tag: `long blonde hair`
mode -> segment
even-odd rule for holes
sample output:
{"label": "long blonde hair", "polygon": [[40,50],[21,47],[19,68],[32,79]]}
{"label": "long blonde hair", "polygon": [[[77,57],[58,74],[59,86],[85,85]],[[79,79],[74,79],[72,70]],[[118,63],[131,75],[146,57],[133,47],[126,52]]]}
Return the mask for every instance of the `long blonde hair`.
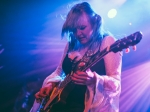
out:
{"label": "long blonde hair", "polygon": [[67,34],[67,36],[69,43],[69,50],[73,50],[78,49],[80,45],[78,41],[75,37],[73,33],[74,32],[77,25],[77,21],[80,16],[84,13],[86,14],[92,27],[93,27],[93,31],[91,41],[91,43],[95,43],[96,45],[100,45],[99,44],[104,36],[107,35],[109,35],[103,30],[102,25],[102,19],[100,15],[96,14],[92,8],[91,8],[90,4],[86,2],[82,2],[82,3],[77,4],[72,7],[68,14],[64,24],[63,25],[61,34],[63,38],[64,34]]}

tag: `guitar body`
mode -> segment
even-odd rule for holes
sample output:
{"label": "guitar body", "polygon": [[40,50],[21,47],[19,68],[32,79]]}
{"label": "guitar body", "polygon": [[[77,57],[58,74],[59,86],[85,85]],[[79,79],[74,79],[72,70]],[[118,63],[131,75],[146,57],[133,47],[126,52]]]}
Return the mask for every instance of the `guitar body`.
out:
{"label": "guitar body", "polygon": [[66,103],[66,101],[60,99],[59,96],[58,94],[53,100],[54,101],[50,102],[49,106],[42,112],[54,112],[61,111],[59,110],[63,107],[65,107]]}
{"label": "guitar body", "polygon": [[[72,82],[69,82],[65,87],[64,89],[63,87],[63,89],[55,98],[50,104],[49,106],[51,110],[51,108],[57,109],[54,107],[58,107],[56,108],[60,107],[61,109],[61,107],[66,105],[66,100],[68,96],[76,85]],[[53,97],[53,96],[52,95],[52,97]]]}
{"label": "guitar body", "polygon": [[[39,111],[42,112],[55,112],[60,111],[58,112],[63,112],[64,109],[69,107],[68,106],[68,105],[72,99],[67,100],[69,99],[67,98],[72,98],[72,93],[75,94],[75,91],[80,90],[78,91],[80,94],[80,91],[82,95],[83,94],[82,96],[83,98],[86,90],[86,86],[74,84],[73,82],[69,82],[61,91],[61,89],[57,89],[60,87],[55,87],[53,90],[52,95],[51,93],[49,100],[48,97],[46,101],[45,99],[45,104],[43,101],[43,105]],[[77,98],[79,97],[77,95],[76,97],[74,96],[74,98],[81,101],[82,99],[83,104],[81,105],[84,105],[84,99]],[[84,106],[83,107],[84,109]],[[44,108],[45,107],[47,108]]]}

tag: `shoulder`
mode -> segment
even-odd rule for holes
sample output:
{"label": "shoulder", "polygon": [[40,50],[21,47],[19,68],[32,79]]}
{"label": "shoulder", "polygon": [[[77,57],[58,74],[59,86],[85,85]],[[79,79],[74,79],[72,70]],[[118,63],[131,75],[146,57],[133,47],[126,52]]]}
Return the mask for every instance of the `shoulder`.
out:
{"label": "shoulder", "polygon": [[110,44],[111,44],[115,42],[117,39],[115,37],[111,36],[107,36],[103,38],[102,43],[103,44],[107,44],[105,43]]}
{"label": "shoulder", "polygon": [[67,50],[68,52],[69,48],[69,42],[67,42],[65,46],[65,50]]}
{"label": "shoulder", "polygon": [[114,43],[117,39],[115,37],[111,36],[107,36],[105,37],[104,37],[101,44],[101,49],[100,47],[101,50],[107,47],[108,46],[109,46]]}
{"label": "shoulder", "polygon": [[64,55],[67,54],[67,53],[69,49],[69,43],[66,43],[66,45],[64,45],[64,54],[63,52]]}

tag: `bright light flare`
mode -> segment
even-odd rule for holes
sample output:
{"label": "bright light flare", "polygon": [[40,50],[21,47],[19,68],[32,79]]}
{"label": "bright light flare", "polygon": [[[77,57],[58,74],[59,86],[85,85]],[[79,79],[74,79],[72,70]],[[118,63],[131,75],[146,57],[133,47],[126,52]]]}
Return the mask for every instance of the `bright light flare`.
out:
{"label": "bright light flare", "polygon": [[116,9],[112,9],[108,11],[108,17],[110,18],[114,18],[117,14],[117,10]]}
{"label": "bright light flare", "polygon": [[[150,83],[149,78],[150,80],[150,74],[149,70],[150,66],[150,62],[147,62],[131,69],[129,69],[125,71],[122,72],[122,91],[120,99],[120,111],[123,112],[137,112],[141,110],[143,111],[141,112],[145,112],[149,109],[150,101],[150,90],[149,92],[150,87]],[[148,98],[145,98],[146,97]],[[135,107],[137,108],[134,108]]]}
{"label": "bright light flare", "polygon": [[131,26],[132,24],[130,21],[129,25]]}

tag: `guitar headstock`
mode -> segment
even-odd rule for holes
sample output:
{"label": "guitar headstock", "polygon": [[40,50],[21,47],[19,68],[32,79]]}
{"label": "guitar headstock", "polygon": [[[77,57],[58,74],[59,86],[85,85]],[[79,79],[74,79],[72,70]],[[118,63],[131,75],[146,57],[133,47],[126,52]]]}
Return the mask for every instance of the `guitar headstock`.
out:
{"label": "guitar headstock", "polygon": [[133,46],[137,44],[141,41],[142,37],[143,36],[141,31],[138,31],[128,36],[116,41],[115,43],[110,46],[110,49],[111,51],[117,53],[115,52],[122,51],[124,49],[130,47],[128,46]]}

